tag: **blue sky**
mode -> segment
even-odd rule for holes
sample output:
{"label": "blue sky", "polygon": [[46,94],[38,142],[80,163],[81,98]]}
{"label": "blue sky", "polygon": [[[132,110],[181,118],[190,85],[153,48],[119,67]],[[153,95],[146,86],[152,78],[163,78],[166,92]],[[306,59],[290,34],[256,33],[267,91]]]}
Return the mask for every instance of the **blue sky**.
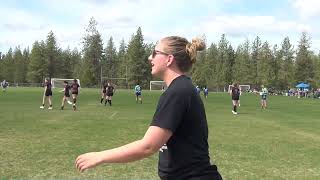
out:
{"label": "blue sky", "polygon": [[58,45],[63,48],[82,48],[81,42],[90,18],[94,17],[98,23],[98,29],[102,36],[105,44],[111,35],[117,45],[123,39],[128,42],[132,34],[136,32],[137,28],[141,27],[146,42],[154,42],[163,37],[170,35],[177,35],[185,37],[190,40],[194,37],[205,35],[208,43],[217,43],[224,32],[228,40],[235,48],[247,39],[252,42],[257,35],[263,41],[268,41],[272,46],[276,44],[280,45],[283,39],[288,36],[296,48],[302,31],[306,31],[312,39],[311,49],[317,53],[320,51],[320,25],[319,21],[320,15],[320,1],[316,0],[201,0],[119,0],[115,1],[107,0],[30,0],[26,1],[16,0],[0,0],[0,52],[6,53],[10,47],[14,48],[18,46],[31,48],[33,43],[37,40],[45,40],[48,33],[52,30],[56,36]]}

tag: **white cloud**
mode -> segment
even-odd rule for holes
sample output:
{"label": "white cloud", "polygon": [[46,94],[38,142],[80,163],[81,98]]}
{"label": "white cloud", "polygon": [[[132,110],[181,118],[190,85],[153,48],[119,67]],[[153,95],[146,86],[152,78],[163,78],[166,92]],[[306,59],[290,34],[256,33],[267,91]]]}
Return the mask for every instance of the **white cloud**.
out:
{"label": "white cloud", "polygon": [[313,18],[311,17],[316,17],[320,16],[320,1],[318,0],[290,0],[290,1],[295,9],[297,10],[299,15],[304,19]]}
{"label": "white cloud", "polygon": [[215,16],[201,23],[198,29],[201,30],[201,29],[206,31],[206,33],[215,32],[215,33],[238,34],[244,34],[259,33],[263,34],[274,33],[299,32],[304,31],[311,31],[312,27],[306,24],[302,24],[297,22],[291,21],[284,21],[278,20],[272,16]]}
{"label": "white cloud", "polygon": [[[311,22],[307,23],[302,21],[294,20],[284,20],[274,16],[229,15],[219,11],[223,5],[220,1],[201,0],[186,3],[184,0],[170,1],[172,0],[158,0],[150,2],[149,0],[88,1],[86,0],[56,0],[54,1],[41,1],[44,8],[49,11],[39,15],[36,11],[31,12],[26,10],[12,9],[5,7],[0,7],[0,11],[11,15],[6,17],[2,16],[0,18],[1,23],[0,28],[0,51],[7,51],[9,46],[14,47],[19,45],[23,47],[29,46],[30,47],[35,40],[45,40],[48,33],[52,30],[56,36],[58,44],[63,48],[70,46],[70,48],[76,47],[81,48],[81,40],[85,33],[85,29],[88,25],[90,17],[94,17],[98,23],[97,28],[101,34],[105,45],[111,35],[117,45],[123,38],[127,43],[133,33],[135,33],[138,27],[142,27],[143,34],[146,42],[156,42],[159,38],[170,35],[178,35],[190,38],[205,34],[210,43],[219,39],[222,33],[226,33],[228,37],[243,41],[256,35],[263,36],[268,40],[276,39],[275,37],[283,37],[293,35],[296,39],[302,31],[306,31],[310,33],[314,39],[319,37],[315,32],[320,32],[319,26]],[[302,5],[300,0],[289,0],[298,7],[309,7]],[[303,0],[308,4],[313,1]],[[311,13],[313,17],[318,11]],[[224,0],[224,2],[230,2],[230,0]]]}

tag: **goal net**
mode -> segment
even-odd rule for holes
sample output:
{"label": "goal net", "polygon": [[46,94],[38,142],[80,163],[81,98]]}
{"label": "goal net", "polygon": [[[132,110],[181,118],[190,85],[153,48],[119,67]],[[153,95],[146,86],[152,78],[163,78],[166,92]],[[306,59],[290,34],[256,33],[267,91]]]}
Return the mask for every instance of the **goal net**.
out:
{"label": "goal net", "polygon": [[[250,91],[250,85],[239,85],[239,88],[241,92],[246,92]],[[228,92],[230,92],[230,91],[233,86],[234,85],[229,85]]]}
{"label": "goal net", "polygon": [[118,78],[102,77],[101,78],[101,84],[102,86],[104,82],[108,82],[115,86],[116,86],[117,89],[127,89],[128,87],[128,82],[127,78],[120,78],[122,77]]}
{"label": "goal net", "polygon": [[150,81],[150,90],[165,90],[167,88],[165,82],[163,81]]}
{"label": "goal net", "polygon": [[[64,81],[67,81],[70,86],[74,81],[74,79],[66,79],[56,78],[52,78],[51,80],[52,88],[64,88]],[[80,79],[77,79],[78,84],[80,85]]]}

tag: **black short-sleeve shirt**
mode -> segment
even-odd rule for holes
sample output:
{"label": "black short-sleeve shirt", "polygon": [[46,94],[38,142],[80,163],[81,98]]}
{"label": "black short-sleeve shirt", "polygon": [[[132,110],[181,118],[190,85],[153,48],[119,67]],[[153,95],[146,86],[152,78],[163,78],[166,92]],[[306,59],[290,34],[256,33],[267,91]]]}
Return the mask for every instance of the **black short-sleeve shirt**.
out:
{"label": "black short-sleeve shirt", "polygon": [[231,93],[232,95],[232,100],[239,100],[240,95],[240,91],[239,88],[235,87],[232,87]]}
{"label": "black short-sleeve shirt", "polygon": [[173,134],[166,144],[160,149],[159,156],[159,175],[161,179],[175,179],[173,180],[187,179],[194,177],[207,176],[212,179],[216,179],[220,176],[215,165],[211,165],[208,150],[208,129],[204,106],[200,97],[192,83],[192,81],[186,76],[182,75],[173,80],[169,87],[161,96],[155,113],[151,125],[170,130]]}
{"label": "black short-sleeve shirt", "polygon": [[81,86],[77,83],[73,83],[71,86],[71,90],[72,94],[77,94],[78,92],[78,88]]}
{"label": "black short-sleeve shirt", "polygon": [[69,92],[71,87],[67,84],[66,84],[64,88],[64,94],[65,96],[69,96],[71,94]]}
{"label": "black short-sleeve shirt", "polygon": [[114,89],[115,88],[111,85],[109,86],[107,86],[106,89],[107,93],[113,93]]}

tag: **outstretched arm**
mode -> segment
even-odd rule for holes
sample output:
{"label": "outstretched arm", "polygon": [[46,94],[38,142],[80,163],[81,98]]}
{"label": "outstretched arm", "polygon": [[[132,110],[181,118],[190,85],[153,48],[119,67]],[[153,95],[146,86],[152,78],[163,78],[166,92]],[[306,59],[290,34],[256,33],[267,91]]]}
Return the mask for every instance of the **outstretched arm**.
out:
{"label": "outstretched arm", "polygon": [[99,152],[92,152],[81,155],[77,157],[75,163],[77,169],[81,172],[89,168],[91,168],[103,163],[123,163],[135,161],[142,159],[151,155],[158,151],[169,139],[172,135],[172,131],[155,126],[150,126],[142,139],[117,148],[112,149]]}

